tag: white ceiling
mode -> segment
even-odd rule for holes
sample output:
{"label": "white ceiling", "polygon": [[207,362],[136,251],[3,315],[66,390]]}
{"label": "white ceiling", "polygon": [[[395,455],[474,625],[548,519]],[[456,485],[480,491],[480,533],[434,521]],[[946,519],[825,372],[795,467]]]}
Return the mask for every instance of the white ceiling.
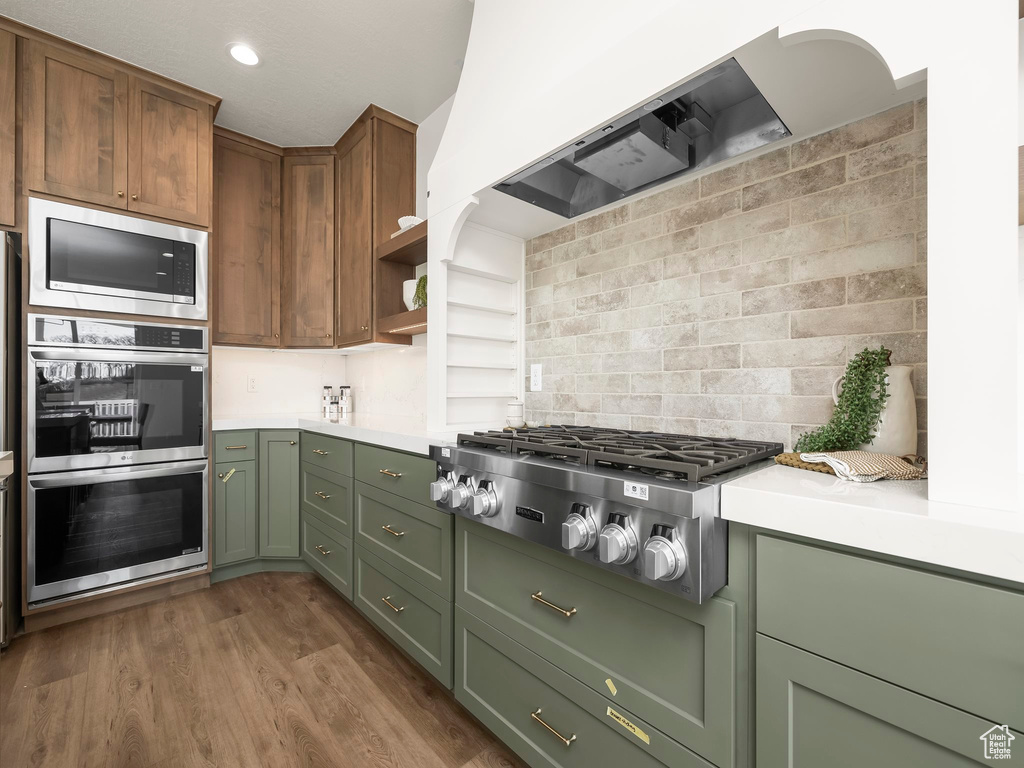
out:
{"label": "white ceiling", "polygon": [[[224,98],[216,124],[284,146],[332,145],[371,101],[418,124],[456,90],[474,6],[467,0],[181,0],[174,2],[147,0],[2,0],[1,14]],[[243,67],[228,56],[225,47],[232,42],[246,42],[262,57],[257,67]]]}

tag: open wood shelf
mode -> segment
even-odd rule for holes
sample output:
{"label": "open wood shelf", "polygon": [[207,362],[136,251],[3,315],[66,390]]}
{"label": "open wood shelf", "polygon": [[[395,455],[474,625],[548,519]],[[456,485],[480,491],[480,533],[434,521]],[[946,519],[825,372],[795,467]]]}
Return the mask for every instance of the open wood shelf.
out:
{"label": "open wood shelf", "polygon": [[427,329],[427,307],[404,312],[377,319],[377,330],[381,333],[410,336],[425,333]]}
{"label": "open wood shelf", "polygon": [[427,259],[427,222],[423,221],[391,239],[381,244],[378,248],[378,259],[391,262],[414,266],[426,263]]}

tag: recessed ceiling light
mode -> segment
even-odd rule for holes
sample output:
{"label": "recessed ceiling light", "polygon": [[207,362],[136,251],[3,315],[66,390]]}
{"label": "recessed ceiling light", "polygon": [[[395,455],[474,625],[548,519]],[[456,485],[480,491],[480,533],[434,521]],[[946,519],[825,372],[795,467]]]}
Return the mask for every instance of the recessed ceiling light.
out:
{"label": "recessed ceiling light", "polygon": [[259,58],[256,52],[252,48],[245,44],[241,43],[233,43],[228,46],[228,53],[237,61],[242,64],[249,66],[254,66],[259,62]]}

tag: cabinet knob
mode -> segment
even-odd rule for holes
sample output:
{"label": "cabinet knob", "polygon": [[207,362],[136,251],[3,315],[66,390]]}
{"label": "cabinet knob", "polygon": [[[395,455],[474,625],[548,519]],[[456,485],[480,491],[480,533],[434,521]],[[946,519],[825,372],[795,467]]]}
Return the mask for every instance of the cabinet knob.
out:
{"label": "cabinet knob", "polygon": [[218,478],[222,478],[221,479],[224,477],[224,473],[218,473]]}
{"label": "cabinet knob", "polygon": [[326,339],[331,337],[331,333],[329,332],[325,334]]}
{"label": "cabinet knob", "polygon": [[360,330],[364,331],[368,331],[370,326],[364,325],[362,326],[361,326]]}
{"label": "cabinet knob", "polygon": [[138,196],[137,194],[133,194],[132,193],[131,198],[133,201],[137,201],[138,200]]}
{"label": "cabinet knob", "polygon": [[117,195],[119,198],[123,198],[124,194],[123,190],[119,190],[117,191]]}
{"label": "cabinet knob", "polygon": [[279,333],[275,333],[274,336],[274,338],[279,338],[280,334]]}

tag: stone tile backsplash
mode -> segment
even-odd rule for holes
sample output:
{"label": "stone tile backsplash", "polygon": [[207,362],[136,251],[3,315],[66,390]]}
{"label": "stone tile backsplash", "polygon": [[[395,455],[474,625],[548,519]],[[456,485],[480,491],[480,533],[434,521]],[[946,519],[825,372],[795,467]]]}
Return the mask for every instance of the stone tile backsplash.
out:
{"label": "stone tile backsplash", "polygon": [[789,449],[802,432],[827,420],[832,411],[831,386],[850,357],[866,347],[882,344],[893,350],[893,363],[913,365],[919,417],[919,453],[926,453],[926,104],[921,99],[651,194],[537,237],[526,244],[526,362],[543,364],[544,391],[526,393],[528,418],[548,422],[659,430],[782,441]]}

